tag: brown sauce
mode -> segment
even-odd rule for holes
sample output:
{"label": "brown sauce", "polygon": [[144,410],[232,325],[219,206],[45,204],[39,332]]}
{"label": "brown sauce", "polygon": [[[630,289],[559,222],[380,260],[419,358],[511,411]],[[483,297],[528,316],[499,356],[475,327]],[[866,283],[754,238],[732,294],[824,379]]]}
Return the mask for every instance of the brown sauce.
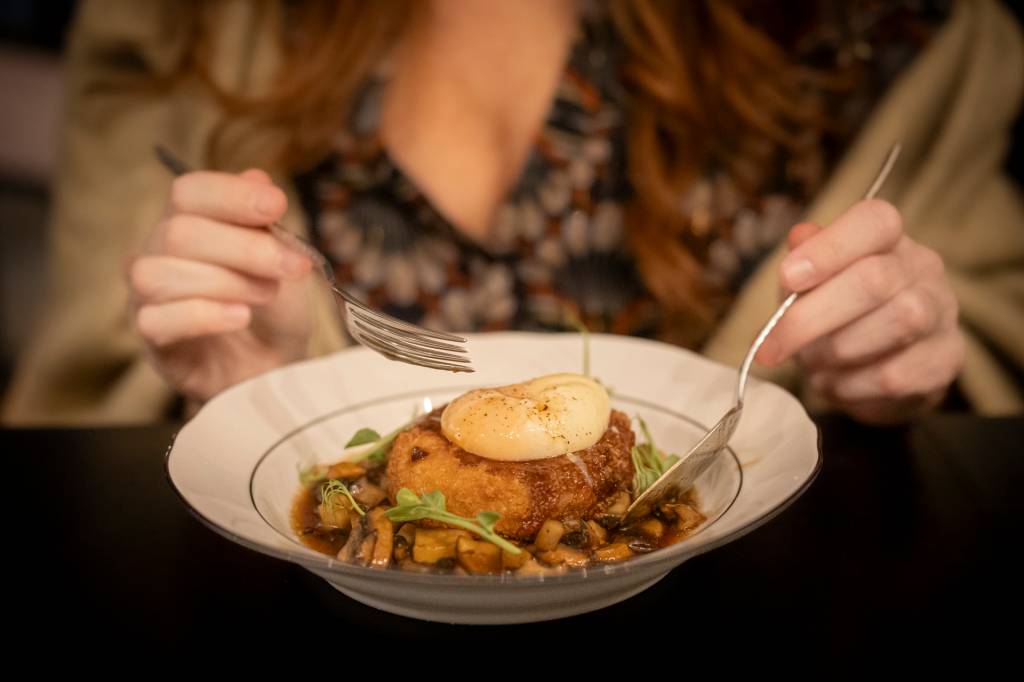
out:
{"label": "brown sauce", "polygon": [[[665,511],[664,502],[655,510],[627,528],[618,528],[612,523],[605,527],[607,535],[606,541],[599,545],[579,546],[567,545],[574,550],[588,553],[592,558],[596,551],[613,544],[623,543],[630,547],[632,557],[667,547],[688,537],[701,528],[706,519],[699,511],[695,495],[691,491],[675,500],[668,500],[669,504],[685,505],[688,523],[682,524]],[[352,529],[342,531],[326,528],[320,519],[320,505],[317,494],[321,481],[299,491],[293,502],[290,517],[293,530],[304,544],[315,551],[336,558],[349,539]],[[434,564],[416,563],[411,558],[411,549],[404,539],[399,540],[396,535],[390,569],[435,572],[463,572],[454,560],[442,560]],[[649,519],[655,519],[663,525],[664,531],[656,540],[645,536],[639,529]],[[577,527],[586,523],[573,519],[565,523],[575,529],[562,537],[568,544],[578,540],[582,531]],[[396,525],[393,530],[399,535],[403,526],[412,525],[414,529],[437,530],[436,522],[429,525],[411,522]],[[351,519],[355,532],[363,532],[360,525],[369,517],[371,510],[367,509],[367,516],[358,517],[353,513]],[[517,542],[516,544],[533,555],[540,554],[534,544]],[[560,569],[564,567],[545,563],[541,558],[534,558],[544,568]],[[386,499],[375,508],[385,509],[391,506],[391,502]],[[601,564],[600,560],[591,558],[587,565]]]}
{"label": "brown sauce", "polygon": [[344,545],[348,536],[348,532],[340,532],[323,528],[320,521],[319,504],[315,497],[316,486],[301,489],[294,499],[291,512],[291,525],[293,530],[305,545],[318,552],[335,557]]}

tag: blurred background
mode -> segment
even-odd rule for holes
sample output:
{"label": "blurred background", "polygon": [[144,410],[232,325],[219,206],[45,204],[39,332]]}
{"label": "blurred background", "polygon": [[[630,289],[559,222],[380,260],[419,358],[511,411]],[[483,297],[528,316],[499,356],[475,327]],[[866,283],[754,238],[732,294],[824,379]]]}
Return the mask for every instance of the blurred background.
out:
{"label": "blurred background", "polygon": [[[45,255],[49,184],[55,161],[62,92],[62,55],[67,30],[73,17],[76,3],[72,0],[4,0],[0,5],[0,89],[3,104],[0,108],[0,395],[4,391],[19,349],[31,328],[45,284]],[[1018,120],[1015,131],[1015,143],[1007,162],[1010,172],[1024,184],[1024,120]],[[1024,20],[1024,0],[1005,0],[1008,7]]]}

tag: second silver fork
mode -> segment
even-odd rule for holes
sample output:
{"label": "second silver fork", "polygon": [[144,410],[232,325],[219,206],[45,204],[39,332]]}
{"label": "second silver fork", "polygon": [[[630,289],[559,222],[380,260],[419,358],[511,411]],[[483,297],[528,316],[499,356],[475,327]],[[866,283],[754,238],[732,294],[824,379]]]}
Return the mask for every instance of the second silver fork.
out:
{"label": "second silver fork", "polygon": [[[286,246],[305,255],[319,268],[332,292],[341,300],[339,307],[344,324],[354,340],[389,359],[434,369],[458,372],[474,372],[465,347],[466,339],[455,334],[427,329],[374,310],[339,286],[332,267],[324,255],[305,240],[290,232],[275,221],[267,226],[269,231]],[[161,163],[177,176],[190,172],[190,168],[162,145],[156,145],[155,152]]]}

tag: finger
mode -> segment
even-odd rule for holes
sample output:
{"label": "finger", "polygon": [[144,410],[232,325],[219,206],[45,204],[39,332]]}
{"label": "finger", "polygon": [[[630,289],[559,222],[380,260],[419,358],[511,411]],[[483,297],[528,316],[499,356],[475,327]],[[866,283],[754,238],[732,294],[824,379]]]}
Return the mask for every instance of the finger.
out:
{"label": "finger", "polygon": [[864,258],[818,287],[800,297],[785,314],[763,344],[757,356],[759,362],[769,366],[782,361],[816,340],[840,328],[883,305],[908,285],[908,275],[897,255],[887,254]]}
{"label": "finger", "polygon": [[281,218],[287,206],[287,200],[282,190],[272,185],[253,178],[212,171],[198,171],[179,176],[172,185],[170,203],[175,212],[202,216],[241,225],[262,226]]}
{"label": "finger", "polygon": [[266,172],[261,169],[255,168],[249,168],[238,175],[244,179],[251,180],[266,185],[272,185],[273,183],[272,178]]}
{"label": "finger", "polygon": [[138,332],[149,343],[158,348],[197,337],[238,331],[247,327],[251,318],[251,310],[247,305],[226,303],[201,299],[190,299],[159,304],[145,305],[138,309],[135,321]]}
{"label": "finger", "polygon": [[129,272],[129,280],[134,291],[142,302],[149,304],[194,298],[200,298],[228,302],[264,304],[274,299],[279,286],[276,280],[246,276],[236,271],[202,262],[167,256],[150,256],[136,259]]}
{"label": "finger", "polygon": [[956,329],[923,340],[918,343],[889,355],[880,361],[867,366],[833,372],[821,372],[813,374],[810,379],[812,388],[835,401],[843,403],[853,403],[883,398],[901,398],[932,393],[948,385],[963,366],[964,346],[963,338]]}
{"label": "finger", "polygon": [[304,275],[313,267],[309,259],[288,248],[268,232],[225,224],[202,216],[177,214],[164,224],[160,250],[163,254],[185,259],[201,261],[234,269],[246,274],[264,278],[277,279],[283,278],[294,279]]}
{"label": "finger", "polygon": [[923,286],[914,286],[903,290],[879,308],[859,318],[830,334],[816,340],[800,351],[800,359],[810,370],[855,366],[905,347],[936,331],[942,321],[941,308],[936,295]]}
{"label": "finger", "polygon": [[894,248],[902,235],[902,222],[898,212],[890,203],[880,200],[872,199],[859,202],[844,213],[834,222],[798,246],[784,258],[780,266],[781,284],[790,291],[799,292],[819,285],[867,255],[883,253]]}
{"label": "finger", "polygon": [[788,233],[787,246],[789,250],[793,250],[806,241],[820,232],[824,228],[816,223],[802,222],[793,226]]}

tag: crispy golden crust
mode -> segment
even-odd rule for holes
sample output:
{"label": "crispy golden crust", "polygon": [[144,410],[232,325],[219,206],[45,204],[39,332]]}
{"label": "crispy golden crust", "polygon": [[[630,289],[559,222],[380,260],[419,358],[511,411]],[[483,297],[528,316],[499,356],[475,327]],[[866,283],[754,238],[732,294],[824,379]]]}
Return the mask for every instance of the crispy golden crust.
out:
{"label": "crispy golden crust", "polygon": [[607,430],[596,444],[587,449],[568,455],[522,462],[506,462],[488,459],[468,452],[450,442],[440,430],[441,407],[425,416],[395,439],[387,465],[385,487],[393,504],[398,490],[406,486],[418,494],[439,490],[446,496],[448,510],[458,515],[473,518],[481,511],[495,511],[502,514],[495,531],[509,538],[531,539],[546,519],[591,518],[604,498],[631,486],[633,474],[631,454],[634,438],[629,419],[624,413],[613,410]]}

